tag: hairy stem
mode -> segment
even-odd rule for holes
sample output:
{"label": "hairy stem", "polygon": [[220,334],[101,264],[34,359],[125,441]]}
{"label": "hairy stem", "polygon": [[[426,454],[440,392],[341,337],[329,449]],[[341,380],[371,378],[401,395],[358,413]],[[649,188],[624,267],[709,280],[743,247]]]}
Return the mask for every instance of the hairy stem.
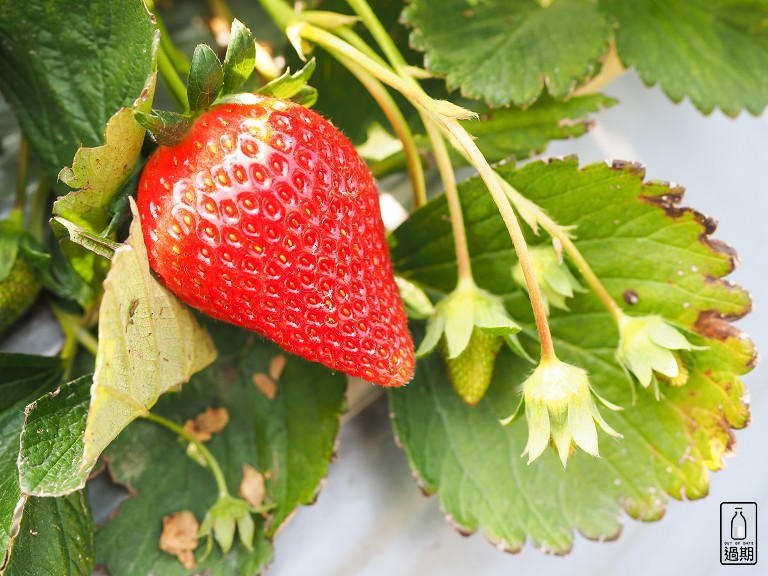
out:
{"label": "hairy stem", "polygon": [[[371,8],[369,4],[364,0],[346,0],[349,5],[361,19],[363,23],[371,34],[392,66],[399,74],[403,75],[403,70],[409,67],[399,50],[393,42],[391,37]],[[406,76],[410,78],[410,73]]]}
{"label": "hairy stem", "polygon": [[219,493],[219,498],[229,497],[230,495],[223,472],[218,462],[205,445],[177,424],[170,420],[151,412],[147,412],[142,418],[152,421],[172,431],[194,446],[200,453],[209,467],[214,477]]}
{"label": "hairy stem", "polygon": [[283,0],[259,0],[259,2],[270,17],[280,29],[285,30],[289,24],[296,16],[295,12],[289,4]]}
{"label": "hairy stem", "polygon": [[465,152],[485,183],[497,207],[511,238],[520,263],[528,291],[534,315],[541,346],[541,358],[543,362],[556,358],[553,341],[549,327],[546,310],[529,251],[519,222],[495,173],[472,138],[456,120],[438,117],[447,132],[453,136],[455,145]]}
{"label": "hairy stem", "polygon": [[457,260],[458,278],[458,285],[473,279],[471,265],[461,204],[455,177],[455,174],[445,142],[439,128],[426,114],[422,112],[422,119],[431,142],[435,158],[444,188],[448,205],[454,240],[454,246]]}
{"label": "hairy stem", "polygon": [[608,292],[591,267],[566,231],[537,205],[526,198],[512,186],[504,181],[504,191],[515,206],[525,206],[525,210],[533,215],[536,221],[552,238],[556,238],[562,244],[563,248],[577,268],[584,279],[595,294],[613,316],[618,319],[622,313],[621,309]]}
{"label": "hairy stem", "polygon": [[341,39],[326,31],[304,23],[299,23],[298,31],[303,38],[313,41],[336,56],[340,54],[344,57],[353,60],[378,79],[400,92],[428,116],[428,121],[436,122],[451,138],[455,146],[465,153],[484,181],[504,221],[519,259],[528,290],[540,340],[542,361],[556,358],[552,338],[547,319],[546,310],[525,239],[516,216],[492,169],[472,138],[453,116],[461,114],[461,108],[444,101],[437,101],[428,96],[411,76],[402,77]]}

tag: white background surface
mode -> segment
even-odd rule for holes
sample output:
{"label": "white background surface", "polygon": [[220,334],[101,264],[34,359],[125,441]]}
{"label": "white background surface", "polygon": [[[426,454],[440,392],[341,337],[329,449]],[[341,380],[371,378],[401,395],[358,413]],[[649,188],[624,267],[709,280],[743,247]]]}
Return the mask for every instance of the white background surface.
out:
{"label": "white background surface", "polygon": [[[567,558],[546,556],[527,545],[519,555],[507,555],[493,548],[480,533],[464,539],[445,523],[436,498],[424,498],[412,480],[404,453],[394,445],[387,416],[386,402],[381,400],[343,426],[339,447],[340,459],[331,468],[327,484],[316,505],[303,509],[276,539],[276,560],[268,574],[272,576],[352,576],[585,575],[589,574],[629,576],[768,574],[768,465],[765,380],[766,368],[761,365],[745,378],[752,395],[753,421],[748,429],[738,432],[736,454],[722,471],[712,474],[710,496],[695,502],[670,501],[665,518],[655,523],[641,523],[624,516],[625,528],[618,541],[598,543],[577,536],[573,552]],[[737,324],[752,336],[760,349],[765,349],[768,338],[765,310],[768,294],[765,251],[768,247],[768,188],[765,177],[768,170],[768,120],[744,115],[732,121],[719,113],[704,118],[690,104],[672,105],[658,89],[647,90],[633,74],[627,74],[604,91],[620,100],[620,105],[596,115],[597,127],[583,139],[555,143],[546,153],[550,155],[579,154],[582,164],[616,158],[645,163],[649,178],[674,180],[689,189],[683,203],[715,217],[721,223],[715,236],[738,248],[742,264],[730,278],[748,288],[754,299],[755,312]],[[720,501],[753,501],[758,503],[758,566],[720,566],[719,561]]]}

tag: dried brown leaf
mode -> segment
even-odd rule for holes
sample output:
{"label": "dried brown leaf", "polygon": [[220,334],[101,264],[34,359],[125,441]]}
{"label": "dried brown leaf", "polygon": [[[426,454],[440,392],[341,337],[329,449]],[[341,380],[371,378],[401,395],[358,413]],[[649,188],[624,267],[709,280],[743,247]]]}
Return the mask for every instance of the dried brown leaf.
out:
{"label": "dried brown leaf", "polygon": [[252,376],[252,381],[261,392],[270,400],[274,400],[277,393],[277,387],[274,381],[267,374],[261,373],[257,373]]}
{"label": "dried brown leaf", "polygon": [[192,570],[196,568],[196,564],[193,553],[198,544],[199,523],[191,511],[186,510],[163,516],[163,528],[160,538],[159,545],[160,549],[169,554],[176,556],[186,570]]}
{"label": "dried brown leaf", "polygon": [[222,407],[217,408],[209,407],[194,418],[185,421],[183,428],[188,433],[196,439],[202,442],[205,442],[211,439],[212,435],[220,432],[225,428],[229,421],[229,415],[227,409]]}
{"label": "dried brown leaf", "polygon": [[273,357],[270,362],[269,369],[269,375],[276,384],[280,379],[286,365],[287,360],[284,354],[278,354]]}
{"label": "dried brown leaf", "polygon": [[239,495],[253,508],[257,508],[261,506],[263,502],[266,493],[264,476],[252,466],[245,464],[242,467],[243,474],[239,489]]}

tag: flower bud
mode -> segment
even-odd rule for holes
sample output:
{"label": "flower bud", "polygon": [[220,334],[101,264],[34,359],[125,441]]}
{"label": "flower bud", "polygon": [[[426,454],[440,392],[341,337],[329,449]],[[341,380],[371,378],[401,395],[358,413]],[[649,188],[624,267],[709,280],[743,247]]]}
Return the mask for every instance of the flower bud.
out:
{"label": "flower bud", "polygon": [[[550,305],[563,310],[568,310],[565,298],[572,298],[575,291],[583,291],[583,289],[569,268],[551,245],[529,246],[529,253],[540,288],[545,307],[548,314]],[[518,261],[513,267],[512,272],[513,277],[517,284],[528,290],[520,264]]]}
{"label": "flower bud", "polygon": [[678,350],[699,350],[703,348],[693,345],[675,328],[668,324],[665,319],[657,315],[633,317],[622,314],[618,320],[620,339],[616,356],[621,365],[636,378],[643,387],[648,387],[652,383],[657,387],[656,375],[677,386],[685,384],[688,372],[682,363]]}
{"label": "flower bud", "polygon": [[571,451],[577,447],[594,456],[598,456],[598,444],[597,425],[605,432],[614,437],[623,437],[607,424],[601,415],[595,402],[595,397],[608,409],[617,410],[621,408],[606,401],[596,394],[590,385],[586,371],[556,359],[543,361],[522,385],[522,401],[515,414],[501,422],[505,425],[516,419],[523,407],[529,430],[528,440],[523,455],[527,454],[529,464],[541,455],[548,444],[553,444],[564,466]]}

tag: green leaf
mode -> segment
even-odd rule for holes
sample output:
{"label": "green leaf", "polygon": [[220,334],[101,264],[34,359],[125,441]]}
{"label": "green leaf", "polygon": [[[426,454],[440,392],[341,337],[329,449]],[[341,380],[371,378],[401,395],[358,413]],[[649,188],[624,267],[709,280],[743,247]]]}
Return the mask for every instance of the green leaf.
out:
{"label": "green leaf", "polygon": [[50,179],[55,182],[60,169],[70,164],[79,147],[96,147],[103,144],[104,125],[122,107],[129,107],[142,90],[153,69],[153,25],[142,0],[114,2],[103,0],[84,4],[78,0],[47,1],[32,0],[21,2],[3,2],[0,18],[0,91],[14,108],[23,130],[36,154],[43,162]]}
{"label": "green leaf", "polygon": [[187,94],[191,111],[202,111],[212,104],[221,91],[224,79],[224,74],[221,63],[215,53],[208,45],[201,44],[196,47],[193,55],[187,89]]}
{"label": "green leaf", "polygon": [[531,0],[490,0],[469,4],[464,0],[410,0],[404,14],[405,23],[413,28],[411,43],[425,53],[425,62],[430,71],[445,76],[449,88],[460,88],[463,96],[484,100],[495,106],[508,104],[527,105],[536,100],[545,88],[556,98],[564,98],[598,70],[610,39],[610,25],[597,8],[597,0],[554,1],[545,7]]}
{"label": "green leaf", "polygon": [[[103,234],[112,217],[110,209],[114,200],[132,173],[144,142],[145,128],[134,119],[134,112],[147,113],[151,110],[157,74],[151,74],[132,107],[123,107],[111,117],[105,128],[105,145],[93,148],[80,148],[75,156],[71,168],[62,168],[59,179],[75,190],[58,199],[54,204],[54,213],[95,234]],[[157,49],[157,34],[153,52]]]}
{"label": "green leaf", "polygon": [[80,491],[61,498],[30,498],[26,503],[18,537],[14,541],[9,563],[5,572],[8,576],[38,576],[44,574],[65,574],[69,576],[91,576],[95,563],[94,538],[93,534],[94,526],[90,508],[85,491]]}
{"label": "green leaf", "polygon": [[[277,395],[271,400],[254,385],[254,375],[268,375],[271,358],[285,354],[271,343],[238,328],[210,321],[210,328],[218,348],[226,352],[211,367],[196,375],[177,396],[162,398],[155,408],[157,412],[180,423],[211,405],[226,407],[230,415],[229,425],[206,445],[222,464],[231,492],[235,493],[242,477],[242,464],[249,464],[266,475],[266,502],[276,504],[264,523],[256,515],[255,553],[247,553],[237,538],[227,560],[214,556],[199,567],[232,575],[235,564],[245,574],[259,573],[258,567],[271,559],[271,545],[269,541],[298,505],[312,503],[327,472],[339,426],[339,415],[344,405],[345,378],[321,366],[289,355],[283,373],[276,381]],[[113,576],[156,573],[161,574],[184,574],[178,560],[159,551],[158,544],[162,516],[183,509],[192,510],[200,522],[208,508],[216,501],[217,493],[211,474],[185,455],[185,448],[168,431],[148,422],[138,421],[125,430],[104,453],[116,481],[129,487],[135,496],[123,502],[119,510],[97,534],[98,561],[107,566]]]}
{"label": "green leaf", "polygon": [[480,116],[480,121],[467,120],[461,123],[476,139],[476,143],[489,162],[497,162],[511,157],[520,160],[544,151],[549,141],[583,136],[593,124],[587,115],[615,105],[617,101],[601,94],[573,97],[566,101],[557,101],[546,95],[541,96],[532,106],[525,109],[510,107],[476,109]]}
{"label": "green leaf", "polygon": [[195,373],[215,360],[216,351],[206,331],[200,327],[189,309],[154,278],[150,270],[136,207],[132,204],[134,218],[127,242],[115,252],[110,271],[104,283],[105,290],[100,309],[98,352],[84,439],[85,445],[82,467],[88,471],[102,451],[128,423],[149,410],[163,393],[177,389]]}
{"label": "green leaf", "polygon": [[291,98],[300,93],[304,90],[316,67],[316,61],[313,57],[302,69],[292,74],[287,70],[280,76],[257,90],[258,93],[279,98],[286,99]]}
{"label": "green leaf", "polygon": [[236,19],[232,23],[229,43],[223,65],[223,81],[222,96],[236,92],[249,77],[253,73],[256,55],[255,42],[251,31]]}
{"label": "green leaf", "polygon": [[754,115],[760,114],[768,103],[768,75],[764,72],[768,67],[768,6],[764,0],[642,0],[629,3],[622,0],[599,0],[601,9],[616,25],[615,37],[619,55],[625,66],[635,66],[646,85],[659,84],[672,101],[678,102],[687,97],[705,115],[718,108],[729,116],[736,116],[744,108]]}
{"label": "green leaf", "polygon": [[19,438],[24,420],[24,407],[42,394],[51,390],[59,383],[63,370],[62,364],[59,358],[5,353],[0,352],[0,420],[0,551],[5,551],[8,545],[11,526],[15,508],[21,497],[16,460],[19,450]]}
{"label": "green leaf", "polygon": [[[389,393],[396,432],[425,491],[439,494],[443,508],[460,530],[471,532],[481,527],[489,538],[503,548],[517,551],[528,537],[535,546],[560,554],[571,549],[574,530],[594,539],[618,536],[620,510],[647,521],[662,517],[668,497],[693,499],[703,497],[708,491],[709,471],[720,469],[733,444],[733,429],[747,426],[750,411],[743,401],[746,391],[738,376],[751,370],[754,362],[753,344],[728,322],[749,312],[750,302],[747,292],[721,279],[732,271],[735,257],[731,249],[710,237],[715,228],[711,220],[692,210],[678,207],[683,191],[660,182],[643,182],[643,170],[631,164],[595,164],[579,170],[577,159],[535,162],[520,169],[507,165],[498,168],[503,178],[563,226],[574,226],[575,243],[615,300],[635,315],[658,314],[691,331],[690,342],[708,349],[685,353],[690,378],[683,387],[664,386],[660,402],[650,390],[639,389],[634,403],[630,384],[614,357],[619,338],[615,322],[591,293],[575,293],[570,311],[554,310],[549,322],[560,358],[588,370],[593,387],[601,396],[625,409],[621,412],[601,411],[608,424],[625,437],[620,441],[599,433],[599,460],[578,451],[571,456],[565,471],[551,449],[529,467],[521,457],[528,433],[524,419],[504,428],[497,422],[516,410],[519,386],[531,370],[529,365],[505,349],[500,352],[489,391],[475,408],[468,407],[452,390],[440,361],[435,355],[422,360],[408,389]],[[509,269],[516,259],[503,223],[482,182],[474,177],[460,186],[474,275],[481,286],[504,297],[507,307],[532,332],[533,319],[526,296],[513,281]],[[398,273],[440,293],[447,294],[455,282],[456,269],[445,201],[441,196],[428,204],[392,234],[393,262]],[[527,230],[529,242],[548,242]]]}
{"label": "green leaf", "polygon": [[40,398],[26,407],[26,416],[20,439],[21,445],[18,459],[19,481],[23,493],[34,496],[62,496],[83,488],[90,469],[82,470],[84,445],[83,438],[90,399],[90,387],[93,376],[83,376]]}

